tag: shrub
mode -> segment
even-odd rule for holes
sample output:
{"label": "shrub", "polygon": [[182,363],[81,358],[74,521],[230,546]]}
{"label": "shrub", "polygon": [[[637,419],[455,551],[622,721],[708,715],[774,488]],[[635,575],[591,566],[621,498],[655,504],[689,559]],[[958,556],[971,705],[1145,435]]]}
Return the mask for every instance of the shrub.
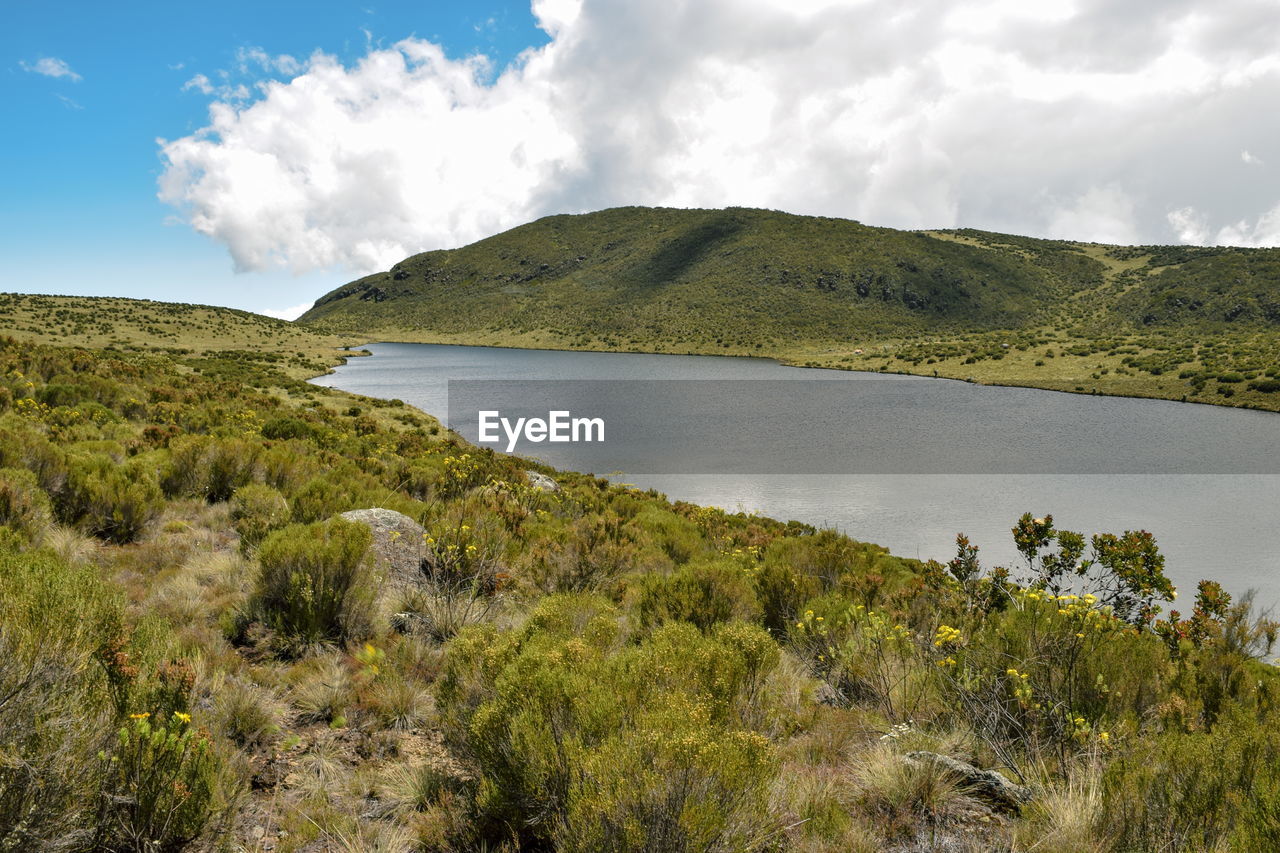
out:
{"label": "shrub", "polygon": [[[161,663],[167,642],[168,626],[146,619],[130,630],[124,626],[124,601],[104,584],[95,568],[68,566],[48,552],[0,554],[0,695],[5,700],[0,725],[0,850],[176,850],[200,833],[215,810],[214,780],[222,768],[216,756],[206,753],[197,761],[181,758],[175,762],[171,750],[187,756],[199,737],[186,732],[186,705],[194,673],[180,662]],[[161,730],[149,729],[145,743],[136,736],[148,712],[126,715],[143,705],[164,720]],[[122,718],[126,727],[113,733]]]}
{"label": "shrub", "polygon": [[240,536],[242,550],[247,551],[256,546],[272,531],[288,524],[290,519],[289,508],[283,494],[269,486],[258,484],[250,484],[238,488],[231,497],[231,518],[234,528]]}
{"label": "shrub", "polygon": [[1105,824],[1116,837],[1117,850],[1273,850],[1280,846],[1280,737],[1271,723],[1243,714],[1234,714],[1211,732],[1170,732],[1138,745],[1111,763],[1104,775]]}
{"label": "shrub", "polygon": [[567,849],[699,849],[739,849],[746,839],[765,835],[764,792],[773,774],[773,751],[764,738],[740,726],[740,715],[778,660],[777,646],[762,629],[740,623],[723,624],[705,635],[689,624],[671,623],[638,644],[621,645],[616,611],[603,599],[582,595],[559,595],[546,598],[521,630],[501,633],[486,625],[465,630],[450,644],[439,696],[450,740],[474,761],[481,774],[477,797],[481,828],[496,837],[512,826],[530,843],[555,839]]}
{"label": "shrub", "polygon": [[696,524],[669,511],[651,505],[638,513],[632,523],[647,535],[677,566],[690,560],[696,552],[708,546]]}
{"label": "shrub", "polygon": [[118,465],[107,456],[96,454],[89,456],[70,456],[65,487],[57,496],[55,507],[62,522],[79,526],[86,531],[107,541],[122,544],[134,541],[145,525],[158,515],[163,505],[162,494],[151,472],[135,460],[123,466]]}
{"label": "shrub", "polygon": [[264,438],[276,440],[298,439],[307,440],[313,440],[321,433],[317,426],[298,418],[285,416],[277,416],[269,419],[262,425],[261,432]]}
{"label": "shrub", "polygon": [[106,591],[94,568],[67,566],[48,553],[6,553],[0,550],[0,696],[6,698],[0,723],[0,823],[0,850],[85,850],[93,834],[95,801],[101,769],[97,754],[110,746],[114,706],[93,653],[117,630],[123,602]]}
{"label": "shrub", "polygon": [[554,831],[556,850],[588,852],[597,851],[740,851],[770,834],[773,827],[766,811],[768,787],[775,770],[771,745],[765,737],[755,732],[725,731],[709,724],[705,708],[678,696],[670,705],[642,713],[634,728],[608,740],[585,757],[571,787],[563,816]]}
{"label": "shrub", "polygon": [[647,628],[670,621],[686,621],[706,630],[715,624],[737,618],[750,620],[759,616],[759,607],[750,581],[741,568],[730,561],[715,561],[688,565],[669,575],[647,574],[637,580],[635,611],[640,624]]}
{"label": "shrub", "polygon": [[190,728],[190,715],[175,711],[166,719],[152,720],[145,711],[136,715],[118,731],[116,746],[106,758],[105,785],[98,840],[99,849],[126,851],[180,851],[200,836],[214,814],[218,764],[208,737]]}
{"label": "shrub", "polygon": [[50,496],[58,494],[66,483],[67,465],[64,452],[41,434],[29,428],[11,429],[0,427],[0,467],[15,468],[24,468],[35,474],[40,485]]}
{"label": "shrub", "polygon": [[371,542],[371,534],[367,526],[338,519],[307,525],[292,525],[272,533],[262,542],[259,552],[261,571],[250,605],[252,612],[274,630],[304,645],[364,637],[370,629],[372,606],[372,584],[364,558]]}
{"label": "shrub", "polygon": [[35,475],[25,470],[0,468],[0,527],[7,528],[13,532],[20,543],[30,543],[44,531],[51,521],[50,503],[48,497],[40,487]]}
{"label": "shrub", "polygon": [[600,515],[575,519],[567,528],[562,524],[539,526],[536,539],[530,534],[531,545],[524,550],[529,559],[525,574],[534,585],[545,593],[601,590],[614,581],[619,574],[636,564],[636,551],[631,529],[623,525],[615,513],[608,511]]}
{"label": "shrub", "polygon": [[947,693],[968,722],[1008,761],[1020,749],[1048,748],[1058,752],[1059,759],[1102,742],[1117,728],[1132,726],[1149,717],[1157,698],[1168,686],[1171,669],[1167,653],[1154,633],[1137,632],[1091,596],[1052,596],[1042,590],[1016,592],[1009,607],[982,620],[954,654],[959,663],[942,669]]}
{"label": "shrub", "polygon": [[372,478],[355,471],[343,471],[315,477],[289,496],[293,520],[305,524],[322,520],[348,510],[376,506],[386,506],[387,490],[373,482]]}
{"label": "shrub", "polygon": [[784,637],[802,609],[802,604],[817,593],[817,583],[812,577],[801,574],[788,563],[777,559],[765,560],[754,576],[754,586],[762,612],[762,623],[776,637]]}
{"label": "shrub", "polygon": [[193,435],[176,438],[169,443],[169,462],[162,479],[163,490],[169,497],[184,496],[202,497],[211,504],[228,500],[236,489],[253,480],[261,448],[258,444],[239,439],[227,439]]}

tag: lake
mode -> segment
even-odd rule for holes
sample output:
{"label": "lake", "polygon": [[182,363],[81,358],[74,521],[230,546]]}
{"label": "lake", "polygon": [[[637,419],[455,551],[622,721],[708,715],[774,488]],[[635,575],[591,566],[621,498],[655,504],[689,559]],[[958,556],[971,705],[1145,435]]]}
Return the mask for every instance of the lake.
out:
{"label": "lake", "polygon": [[372,397],[404,400],[476,438],[463,414],[449,412],[451,381],[455,411],[467,390],[467,412],[475,408],[475,392],[508,401],[512,394],[574,396],[581,405],[616,394],[607,422],[654,421],[633,440],[601,444],[520,445],[520,450],[558,467],[601,474],[688,501],[828,526],[905,556],[946,560],[953,556],[956,532],[969,534],[987,564],[1018,565],[1009,530],[1021,513],[1052,514],[1058,527],[1090,533],[1143,529],[1152,531],[1167,559],[1166,572],[1181,591],[1185,613],[1199,578],[1219,579],[1234,595],[1254,588],[1260,606],[1280,603],[1280,415],[1164,401],[1085,396],[937,380],[788,367],[767,359],[532,350],[416,344],[369,344],[373,357],[355,359],[313,382]]}

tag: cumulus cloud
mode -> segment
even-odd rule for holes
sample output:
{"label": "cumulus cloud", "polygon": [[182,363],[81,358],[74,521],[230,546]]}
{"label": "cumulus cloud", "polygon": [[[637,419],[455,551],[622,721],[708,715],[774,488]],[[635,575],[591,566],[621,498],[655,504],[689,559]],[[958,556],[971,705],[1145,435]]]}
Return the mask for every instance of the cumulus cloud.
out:
{"label": "cumulus cloud", "polygon": [[20,61],[20,67],[25,71],[55,78],[66,78],[74,82],[82,81],[82,76],[72,70],[64,60],[54,57],[43,57],[32,63]]}
{"label": "cumulus cloud", "polygon": [[1210,7],[1188,0],[916,0],[905,4],[891,0],[532,0],[532,11],[551,42],[499,70],[482,57],[453,58],[432,42],[411,37],[388,47],[370,44],[366,55],[349,67],[320,52],[303,61],[246,49],[237,58],[239,71],[267,76],[244,98],[207,79],[188,87],[215,98],[206,129],[162,144],[161,198],[179,208],[192,227],[226,245],[238,269],[342,267],[357,274],[383,268],[415,251],[460,245],[542,215],[628,204],[767,207],[907,228],[969,226],[1022,233],[1114,242],[1237,240],[1252,244],[1280,239],[1280,194],[1259,178],[1263,152],[1280,131],[1280,115],[1270,108],[1280,94],[1280,17],[1269,0],[1224,0]]}

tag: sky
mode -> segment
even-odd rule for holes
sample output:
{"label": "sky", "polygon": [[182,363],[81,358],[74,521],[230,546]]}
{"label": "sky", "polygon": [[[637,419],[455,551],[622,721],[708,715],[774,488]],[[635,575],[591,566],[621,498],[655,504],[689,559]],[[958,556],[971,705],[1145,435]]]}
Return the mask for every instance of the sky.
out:
{"label": "sky", "polygon": [[1273,0],[592,0],[362,2],[121,3],[0,0],[0,291],[112,295],[225,305],[291,318],[331,288],[425,250],[458,246],[542,216],[633,204],[697,207],[749,206],[847,218],[900,229],[964,227],[1101,242],[1280,245],[1280,8]]}

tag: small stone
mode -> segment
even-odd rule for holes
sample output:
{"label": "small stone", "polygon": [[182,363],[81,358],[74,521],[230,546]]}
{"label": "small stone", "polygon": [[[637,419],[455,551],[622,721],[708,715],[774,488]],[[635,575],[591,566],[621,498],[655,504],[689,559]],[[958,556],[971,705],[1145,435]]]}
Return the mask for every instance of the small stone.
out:
{"label": "small stone", "polygon": [[532,487],[541,491],[554,493],[560,490],[559,484],[549,476],[535,471],[526,471],[526,476],[529,482]]}

